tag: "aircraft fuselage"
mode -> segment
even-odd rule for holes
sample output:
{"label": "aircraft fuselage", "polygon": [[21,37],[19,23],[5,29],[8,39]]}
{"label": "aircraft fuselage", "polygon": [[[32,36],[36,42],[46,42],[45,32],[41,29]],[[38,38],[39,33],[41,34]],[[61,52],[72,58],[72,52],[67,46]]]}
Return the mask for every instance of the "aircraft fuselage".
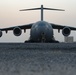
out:
{"label": "aircraft fuselage", "polygon": [[30,33],[30,40],[32,40],[34,42],[48,42],[53,41],[54,37],[53,39],[53,29],[51,25],[47,22],[43,21],[37,21],[39,22],[34,23],[31,28]]}

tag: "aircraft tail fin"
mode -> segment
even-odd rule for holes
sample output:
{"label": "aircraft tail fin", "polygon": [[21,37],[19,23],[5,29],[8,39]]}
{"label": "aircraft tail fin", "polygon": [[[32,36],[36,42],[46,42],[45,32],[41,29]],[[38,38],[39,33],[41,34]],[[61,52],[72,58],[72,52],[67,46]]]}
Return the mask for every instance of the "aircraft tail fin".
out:
{"label": "aircraft tail fin", "polygon": [[41,10],[41,21],[43,21],[43,10],[50,10],[61,11],[66,11],[62,9],[58,9],[50,8],[44,8],[42,4],[41,7],[42,8],[36,8],[26,9],[22,9],[19,11],[24,11],[35,10]]}

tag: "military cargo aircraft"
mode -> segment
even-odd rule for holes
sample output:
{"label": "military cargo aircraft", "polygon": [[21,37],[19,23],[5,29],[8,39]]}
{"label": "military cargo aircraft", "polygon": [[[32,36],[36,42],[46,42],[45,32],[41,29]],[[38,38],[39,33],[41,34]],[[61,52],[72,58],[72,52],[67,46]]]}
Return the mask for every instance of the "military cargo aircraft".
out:
{"label": "military cargo aircraft", "polygon": [[0,28],[0,38],[2,35],[2,31],[5,31],[7,33],[9,31],[13,30],[13,34],[16,36],[20,36],[22,32],[23,29],[25,34],[26,30],[26,29],[30,29],[30,36],[29,40],[28,40],[24,42],[35,43],[39,42],[50,43],[56,43],[54,42],[58,43],[60,41],[55,40],[54,36],[53,29],[58,29],[58,31],[59,33],[61,29],[62,30],[62,34],[65,36],[69,36],[71,32],[71,30],[76,30],[76,28],[75,27],[65,26],[55,24],[51,23],[49,23],[43,20],[43,10],[49,10],[62,11],[66,11],[61,9],[47,8],[43,7],[43,6],[42,4],[40,8],[23,9],[19,10],[21,11],[25,11],[34,10],[41,10],[41,20],[35,23],[32,23],[18,26],[11,27],[5,28]]}

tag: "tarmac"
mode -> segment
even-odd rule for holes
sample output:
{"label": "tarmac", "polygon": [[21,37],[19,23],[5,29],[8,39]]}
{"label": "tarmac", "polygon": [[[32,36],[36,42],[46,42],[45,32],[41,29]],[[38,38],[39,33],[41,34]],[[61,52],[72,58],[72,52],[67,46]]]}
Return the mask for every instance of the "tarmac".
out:
{"label": "tarmac", "polygon": [[0,75],[76,75],[76,43],[0,43]]}

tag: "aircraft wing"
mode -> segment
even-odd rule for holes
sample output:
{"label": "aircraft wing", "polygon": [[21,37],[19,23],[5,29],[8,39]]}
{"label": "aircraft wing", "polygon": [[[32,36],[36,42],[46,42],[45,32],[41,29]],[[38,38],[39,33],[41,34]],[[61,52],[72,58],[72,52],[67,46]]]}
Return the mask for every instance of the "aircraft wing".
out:
{"label": "aircraft wing", "polygon": [[67,27],[71,29],[72,30],[76,30],[76,28],[75,27],[65,26],[60,25],[56,24],[50,23],[52,25],[53,29],[59,29],[59,30],[64,28]]}
{"label": "aircraft wing", "polygon": [[31,24],[29,24],[18,26],[9,27],[0,29],[2,31],[7,31],[12,30],[16,27],[19,27],[21,29],[31,29],[31,28],[33,24],[32,22]]}

